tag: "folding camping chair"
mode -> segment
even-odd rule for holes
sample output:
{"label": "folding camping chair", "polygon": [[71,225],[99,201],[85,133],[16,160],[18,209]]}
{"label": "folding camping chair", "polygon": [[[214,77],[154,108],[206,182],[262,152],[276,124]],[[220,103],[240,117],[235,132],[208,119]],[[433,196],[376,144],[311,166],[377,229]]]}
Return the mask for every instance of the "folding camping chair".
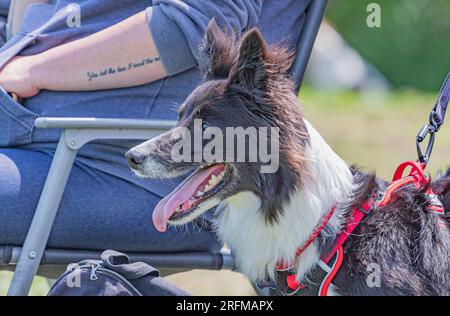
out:
{"label": "folding camping chair", "polygon": [[[55,277],[64,271],[68,264],[80,261],[87,258],[99,258],[102,252],[65,249],[46,249],[48,238],[78,150],[87,143],[95,139],[140,139],[145,140],[155,136],[169,129],[175,122],[169,121],[149,120],[113,119],[89,118],[48,118],[42,117],[35,121],[35,128],[57,128],[63,130],[37,207],[24,243],[22,247],[10,246],[0,246],[0,265],[11,269],[16,268],[8,293],[12,296],[28,294],[35,274]],[[190,252],[170,253],[129,253],[132,260],[144,261],[159,268],[163,274],[167,274],[194,269],[204,269],[217,270],[234,268],[234,261],[229,251],[224,249],[217,253]],[[295,59],[290,73],[295,80],[297,92],[299,90],[318,30],[324,14],[327,0],[312,0],[306,11],[306,20],[298,42]]]}

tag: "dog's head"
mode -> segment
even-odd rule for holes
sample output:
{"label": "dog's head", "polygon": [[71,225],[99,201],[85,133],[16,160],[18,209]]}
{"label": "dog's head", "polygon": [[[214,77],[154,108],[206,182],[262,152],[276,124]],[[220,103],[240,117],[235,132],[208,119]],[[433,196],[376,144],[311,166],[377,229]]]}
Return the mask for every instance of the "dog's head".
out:
{"label": "dog's head", "polygon": [[[292,83],[287,74],[294,55],[283,48],[267,46],[258,30],[254,28],[245,33],[238,41],[220,30],[213,20],[209,25],[202,47],[203,61],[200,66],[205,81],[191,93],[179,110],[178,124],[171,130],[132,149],[127,154],[130,165],[138,176],[156,178],[170,178],[194,171],[188,178],[158,204],[153,213],[153,220],[158,230],[164,231],[168,222],[175,224],[187,223],[223,201],[241,192],[250,191],[261,199],[261,211],[268,220],[276,220],[282,204],[301,183],[305,175],[304,151],[308,136]],[[277,161],[267,161],[270,157]]]}

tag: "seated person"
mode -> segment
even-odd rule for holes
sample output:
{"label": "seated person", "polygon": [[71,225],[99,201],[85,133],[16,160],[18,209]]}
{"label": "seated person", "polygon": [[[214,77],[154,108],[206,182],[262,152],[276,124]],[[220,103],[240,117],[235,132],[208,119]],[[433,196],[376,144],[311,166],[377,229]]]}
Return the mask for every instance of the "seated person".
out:
{"label": "seated person", "polygon": [[[33,122],[38,117],[85,117],[177,120],[177,107],[201,81],[198,67],[198,48],[209,21],[214,17],[219,26],[238,33],[252,26],[259,26],[269,42],[283,41],[293,49],[303,24],[305,7],[310,3],[306,0],[230,0],[212,1],[190,0],[123,0],[119,1],[87,0],[55,0],[44,3],[38,3],[28,6],[18,31],[0,50],[0,245],[21,245],[24,240],[50,167],[61,130],[33,129]],[[157,232],[152,223],[152,211],[157,202],[174,188],[178,181],[170,180],[160,181],[137,178],[129,169],[123,153],[140,141],[98,140],[83,146],[79,151],[48,242],[48,247],[58,248],[161,252],[190,251],[218,251],[220,246],[212,232],[195,226],[180,229],[172,228],[163,234]],[[13,100],[7,93],[19,95],[20,103]],[[1,8],[0,12],[8,12],[7,8]],[[0,6],[9,2],[0,0]]]}

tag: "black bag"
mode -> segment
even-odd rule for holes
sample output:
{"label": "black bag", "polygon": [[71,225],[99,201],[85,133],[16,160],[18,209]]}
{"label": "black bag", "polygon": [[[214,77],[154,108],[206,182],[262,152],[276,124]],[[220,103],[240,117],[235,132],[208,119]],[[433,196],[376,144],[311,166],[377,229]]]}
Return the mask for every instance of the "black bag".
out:
{"label": "black bag", "polygon": [[85,260],[75,264],[71,265],[67,271],[59,277],[50,290],[48,296],[187,296],[191,294],[180,289],[161,277],[158,270],[143,262],[137,262],[131,263],[130,259],[127,255],[115,251],[107,250],[101,254],[101,260]]}

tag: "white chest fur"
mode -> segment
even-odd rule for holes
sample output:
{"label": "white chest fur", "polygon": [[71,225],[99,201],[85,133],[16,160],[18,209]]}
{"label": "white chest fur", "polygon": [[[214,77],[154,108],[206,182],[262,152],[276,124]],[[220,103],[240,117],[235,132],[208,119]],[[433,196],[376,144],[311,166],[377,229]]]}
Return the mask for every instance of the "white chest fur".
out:
{"label": "white chest fur", "polygon": [[[268,275],[273,278],[275,266],[280,259],[289,262],[293,262],[296,249],[306,241],[325,213],[331,208],[333,204],[347,198],[352,190],[352,176],[348,166],[326,143],[321,136],[307,121],[306,123],[310,137],[310,145],[307,150],[310,171],[313,181],[296,190],[290,199],[283,206],[283,214],[276,223],[267,223],[260,209],[261,202],[258,196],[250,192],[242,192],[225,200],[226,206],[220,214],[215,223],[219,237],[233,249],[238,269],[248,277],[251,281],[255,281]],[[313,242],[296,260],[298,279],[302,278],[318,260],[319,256],[317,245]],[[340,219],[334,215],[329,222],[329,226],[336,230],[340,229]]]}

